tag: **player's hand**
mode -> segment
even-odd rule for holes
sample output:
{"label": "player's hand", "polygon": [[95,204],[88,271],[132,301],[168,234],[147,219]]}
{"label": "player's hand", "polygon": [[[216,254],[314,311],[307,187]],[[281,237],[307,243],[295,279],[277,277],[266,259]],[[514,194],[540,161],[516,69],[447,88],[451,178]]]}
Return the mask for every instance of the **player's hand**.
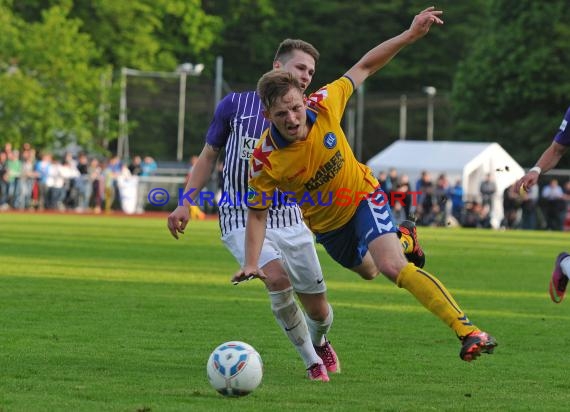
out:
{"label": "player's hand", "polygon": [[184,206],[178,206],[168,217],[167,222],[167,226],[170,232],[174,238],[179,239],[178,233],[184,234],[184,231],[189,221],[189,211],[188,207]]}
{"label": "player's hand", "polygon": [[539,175],[538,173],[534,171],[530,171],[515,183],[515,190],[517,193],[528,192],[529,189],[538,182]]}
{"label": "player's hand", "polygon": [[439,17],[444,13],[440,10],[435,10],[435,7],[432,6],[427,8],[414,17],[409,30],[412,35],[414,40],[416,40],[426,35],[429,31],[433,23],[441,25],[445,22]]}
{"label": "player's hand", "polygon": [[232,278],[232,282],[235,286],[244,281],[248,281],[257,278],[262,279],[260,280],[266,279],[266,276],[261,269],[254,267],[250,266],[246,266],[237,272],[236,272]]}

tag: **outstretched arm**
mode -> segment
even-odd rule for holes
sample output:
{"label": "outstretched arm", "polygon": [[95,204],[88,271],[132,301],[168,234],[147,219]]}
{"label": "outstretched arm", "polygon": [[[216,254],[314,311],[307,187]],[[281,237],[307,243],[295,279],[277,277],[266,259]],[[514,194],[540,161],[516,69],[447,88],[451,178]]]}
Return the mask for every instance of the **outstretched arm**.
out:
{"label": "outstretched arm", "polygon": [[[185,188],[184,193],[191,191],[190,198],[195,201],[200,192],[209,180],[214,166],[219,154],[220,150],[206,143],[200,155],[197,162],[192,168],[191,174]],[[188,208],[190,204],[187,199],[183,199],[183,204],[179,205],[168,217],[167,222],[167,227],[174,238],[179,239],[178,233],[183,234],[186,227],[189,221],[189,212]]]}
{"label": "outstretched arm", "polygon": [[554,168],[569,148],[554,141],[553,141],[551,145],[545,150],[537,162],[535,167],[531,168],[523,177],[516,182],[515,189],[518,193],[522,190],[528,191],[529,188],[536,184],[541,173],[544,173]]}
{"label": "outstretched arm", "polygon": [[264,278],[266,277],[259,267],[259,258],[265,237],[268,209],[258,210],[249,208],[247,216],[245,239],[245,265],[233,276],[232,281],[236,284],[244,280],[249,280],[255,277]]}
{"label": "outstretched arm", "polygon": [[344,74],[352,80],[356,89],[365,79],[373,74],[388,63],[401,49],[408,45],[413,43],[427,34],[432,24],[444,24],[440,17],[444,11],[435,10],[435,7],[429,7],[418,14],[414,18],[409,29],[394,37],[380,44],[368,52],[350,69]]}

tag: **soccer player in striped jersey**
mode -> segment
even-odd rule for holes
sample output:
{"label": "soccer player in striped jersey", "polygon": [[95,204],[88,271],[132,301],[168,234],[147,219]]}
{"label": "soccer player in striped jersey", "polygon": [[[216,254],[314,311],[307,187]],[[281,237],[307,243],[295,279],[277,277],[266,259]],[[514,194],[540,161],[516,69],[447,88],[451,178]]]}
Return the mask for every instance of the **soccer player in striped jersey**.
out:
{"label": "soccer player in striped jersey", "polygon": [[429,310],[452,328],[461,342],[460,358],[469,362],[483,353],[492,353],[497,344],[494,338],[474,326],[437,277],[407,261],[402,250],[386,196],[368,167],[356,160],[340,124],[347,103],[354,90],[370,76],[390,61],[401,49],[426,35],[433,23],[444,24],[440,17],[442,12],[431,6],[415,16],[409,29],[377,46],[364,55],[344,76],[322,88],[304,100],[304,87],[289,73],[280,69],[267,73],[259,80],[257,90],[264,107],[264,114],[271,124],[254,150],[250,165],[248,206],[249,210],[246,227],[246,263],[233,277],[238,280],[246,276],[264,278],[263,268],[259,268],[259,257],[266,230],[268,207],[279,194],[275,195],[276,189],[286,194],[287,199],[301,207],[305,221],[332,258],[345,267],[354,271],[366,279],[372,279],[380,272],[399,286],[406,289]]}
{"label": "soccer player in striped jersey", "polygon": [[[297,206],[285,205],[278,202],[269,209],[265,223],[267,230],[267,238],[261,247],[259,263],[267,275],[264,282],[269,294],[272,311],[277,321],[304,361],[309,379],[320,381],[329,381],[328,372],[340,372],[340,364],[336,354],[326,336],[333,322],[333,310],[326,298],[326,286],[320,264],[315,249],[313,235],[304,223],[300,210]],[[225,148],[222,195],[219,201],[219,223],[224,244],[240,264],[244,265],[244,241],[247,210],[246,203],[249,160],[258,139],[269,124],[261,113],[261,103],[255,91],[227,94],[218,105],[206,136],[206,142],[187,184],[185,194],[194,188],[191,197],[194,202],[200,191],[207,183],[221,150]],[[300,40],[286,39],[278,48],[273,64],[273,68],[286,70],[294,75],[305,90],[311,82],[319,56],[318,51],[310,44]],[[188,200],[184,200],[184,205],[176,208],[168,218],[168,228],[175,238],[184,231],[188,222]],[[295,300],[295,292],[305,309],[305,315]]]}
{"label": "soccer player in striped jersey", "polygon": [[[535,165],[520,179],[515,183],[515,189],[518,193],[522,190],[527,191],[534,185],[537,184],[540,175],[554,168],[566,152],[570,146],[570,107],[568,107],[564,117],[556,134],[551,144],[543,153]],[[555,260],[554,267],[549,285],[549,293],[552,301],[559,304],[564,298],[570,276],[570,255],[566,252],[560,252]]]}

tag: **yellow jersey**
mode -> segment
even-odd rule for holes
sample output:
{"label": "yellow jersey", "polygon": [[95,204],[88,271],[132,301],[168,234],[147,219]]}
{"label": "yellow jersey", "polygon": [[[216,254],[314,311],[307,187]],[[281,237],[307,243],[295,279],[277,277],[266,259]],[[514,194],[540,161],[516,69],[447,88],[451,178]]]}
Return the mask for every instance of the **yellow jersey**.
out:
{"label": "yellow jersey", "polygon": [[315,233],[324,233],[338,228],[346,224],[353,216],[359,203],[379,185],[370,168],[357,161],[341,127],[341,120],[347,103],[354,90],[352,81],[347,77],[341,77],[309,96],[306,102],[307,120],[310,126],[307,137],[304,141],[287,142],[273,125],[265,131],[254,150],[250,162],[247,205],[254,209],[264,209],[270,206],[277,196],[284,196],[286,201],[299,204],[308,227]]}

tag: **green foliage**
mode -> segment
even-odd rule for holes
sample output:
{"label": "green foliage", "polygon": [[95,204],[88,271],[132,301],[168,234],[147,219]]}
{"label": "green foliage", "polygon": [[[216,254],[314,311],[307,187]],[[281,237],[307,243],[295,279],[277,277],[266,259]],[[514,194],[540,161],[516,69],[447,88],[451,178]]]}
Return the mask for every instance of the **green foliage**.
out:
{"label": "green foliage", "polygon": [[[169,0],[153,1],[143,0],[124,2],[111,1],[53,0],[49,2],[30,0],[24,7],[22,2],[8,2],[0,10],[0,84],[7,84],[0,91],[0,126],[5,133],[0,137],[0,142],[11,141],[18,147],[25,140],[40,148],[54,148],[72,141],[88,147],[96,146],[117,135],[116,121],[108,121],[117,118],[118,104],[118,82],[113,86],[102,82],[102,77],[125,66],[145,70],[159,70],[174,71],[183,61],[196,61],[207,55],[210,62],[216,58],[207,52],[220,27],[219,17],[206,15],[202,10],[200,0]],[[98,122],[101,115],[107,118],[105,129],[100,131]],[[100,106],[105,108],[105,113],[100,113]]]}
{"label": "green foliage", "polygon": [[74,2],[72,14],[82,20],[85,24],[84,31],[89,33],[103,51],[103,63],[113,65],[117,70],[124,66],[142,70],[157,70],[174,71],[182,61],[181,57],[186,56],[196,58],[209,47],[217,33],[220,22],[216,17],[206,15],[201,8],[201,0],[163,0],[159,1],[139,0],[124,2],[111,0],[83,1],[79,0]]}
{"label": "green foliage", "polygon": [[566,1],[539,2],[494,0],[490,5],[486,18],[488,24],[473,43],[469,55],[460,65],[455,77],[452,97],[458,137],[467,140],[498,141],[524,164],[531,164],[545,148],[554,135],[567,106],[570,92],[567,70],[570,64],[569,31],[565,18]]}
{"label": "green foliage", "polygon": [[206,2],[205,7],[208,12],[215,14],[221,18],[224,23],[219,36],[215,39],[214,48],[217,55],[224,56],[224,77],[235,83],[245,82],[254,85],[256,81],[262,74],[271,69],[275,49],[282,39],[274,29],[274,25],[278,15],[276,2],[269,0],[224,0],[212,2]]}
{"label": "green foliage", "polygon": [[27,24],[6,10],[5,20],[8,24],[2,25],[0,37],[12,36],[2,54],[2,65],[8,68],[0,74],[0,83],[4,85],[0,90],[0,101],[2,105],[0,120],[0,128],[7,131],[0,140],[11,141],[17,145],[25,141],[33,143],[38,147],[52,147],[57,143],[72,141],[79,143],[87,143],[93,136],[94,127],[99,96],[99,78],[100,70],[93,67],[93,60],[99,55],[94,44],[87,35],[80,33],[81,21],[68,18],[67,11],[63,8],[56,6],[42,12],[42,20]]}
{"label": "green foliage", "polygon": [[[178,65],[185,62],[206,64],[198,85],[211,87],[216,56],[224,57],[224,78],[234,90],[252,89],[261,74],[270,69],[275,49],[284,38],[302,38],[314,44],[322,53],[312,87],[317,87],[338,77],[356,62],[367,50],[407,28],[415,14],[428,5],[420,0],[389,0],[380,2],[328,0],[281,2],[270,0],[34,0],[21,1],[0,0],[0,126],[4,132],[0,137],[0,142],[11,140],[17,145],[26,139],[41,147],[57,146],[71,140],[93,148],[104,146],[117,137],[120,68],[125,67],[148,71],[175,71]],[[444,27],[434,27],[425,39],[405,49],[381,71],[366,81],[367,96],[393,100],[388,105],[367,99],[364,134],[375,142],[365,144],[366,158],[394,140],[397,134],[397,99],[400,94],[415,95],[415,104],[409,106],[409,137],[421,138],[426,116],[422,106],[423,86],[437,87],[436,138],[498,141],[523,165],[531,164],[550,141],[567,106],[570,85],[565,74],[570,60],[569,46],[570,28],[565,20],[566,2],[562,0],[546,2],[503,0],[442,1],[435,5],[444,11]],[[164,124],[172,122],[173,114],[158,106],[162,99],[157,95],[153,115],[142,114],[146,118],[162,117],[155,126],[147,126],[129,113],[130,129],[144,149],[151,146],[161,150],[172,147],[171,140],[158,144],[157,137],[171,139]],[[187,102],[188,118],[197,117],[187,129],[196,147],[200,147],[213,107],[211,91],[197,97],[202,103],[197,113],[191,113],[191,103]],[[154,154],[159,158],[174,157],[168,152]],[[570,158],[565,158],[561,165],[570,166]],[[141,142],[155,142],[147,146]]]}
{"label": "green foliage", "polygon": [[[314,0],[309,8],[304,2],[265,2],[254,0],[216,2],[212,12],[222,13],[225,24],[223,35],[217,43],[226,64],[226,77],[236,81],[254,84],[261,74],[270,69],[276,45],[286,37],[301,38],[314,44],[322,54],[313,85],[317,86],[336,79],[354,64],[366,52],[380,42],[396,35],[408,28],[414,15],[427,6],[425,2],[396,0],[379,2],[359,0],[349,2],[338,0]],[[478,14],[486,0],[477,0],[468,2],[444,1],[437,5],[445,11],[444,18],[446,22],[443,28],[435,28],[421,44],[402,51],[385,69],[367,81],[367,86],[370,90],[393,91],[421,91],[421,86],[430,85],[449,90],[454,70],[464,51],[464,45],[478,19]]]}

